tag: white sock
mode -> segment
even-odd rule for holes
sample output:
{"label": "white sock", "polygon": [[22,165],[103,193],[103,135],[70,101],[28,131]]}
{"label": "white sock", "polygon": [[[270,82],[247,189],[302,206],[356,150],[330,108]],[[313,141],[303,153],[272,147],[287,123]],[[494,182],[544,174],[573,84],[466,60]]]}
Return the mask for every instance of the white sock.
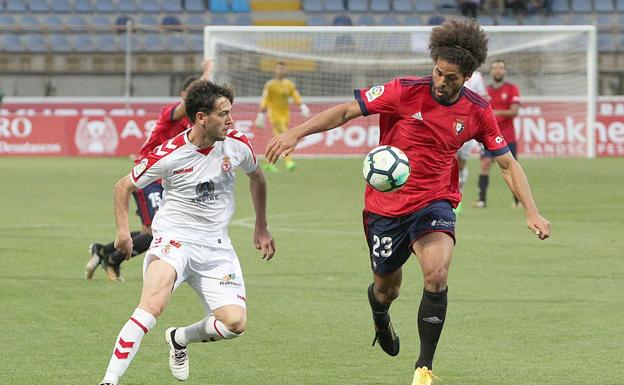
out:
{"label": "white sock", "polygon": [[142,339],[145,334],[155,326],[156,320],[153,315],[142,309],[136,308],[133,314],[123,327],[117,337],[114,348],[106,373],[102,382],[110,382],[116,384],[128,367],[138,350]]}
{"label": "white sock", "polygon": [[189,326],[178,328],[175,333],[175,340],[179,345],[186,346],[190,343],[197,342],[212,342],[224,339],[232,339],[238,337],[239,335],[228,330],[221,321],[217,320],[213,315]]}
{"label": "white sock", "polygon": [[460,170],[459,173],[459,186],[460,192],[463,192],[464,187],[467,182],[468,178],[468,168],[467,166]]}

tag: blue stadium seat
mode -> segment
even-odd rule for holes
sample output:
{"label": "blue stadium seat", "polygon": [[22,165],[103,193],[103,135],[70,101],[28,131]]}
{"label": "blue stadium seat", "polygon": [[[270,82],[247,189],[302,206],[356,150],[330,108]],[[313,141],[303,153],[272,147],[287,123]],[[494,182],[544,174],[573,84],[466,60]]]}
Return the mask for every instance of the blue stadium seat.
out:
{"label": "blue stadium seat", "polygon": [[412,12],[413,10],[412,5],[412,1],[410,0],[394,0],[392,5],[392,9],[396,12]]}
{"label": "blue stadium seat", "polygon": [[368,4],[368,0],[348,0],[347,3],[347,9],[352,12],[368,12],[369,10]]}
{"label": "blue stadium seat", "polygon": [[325,0],[325,10],[331,12],[336,12],[345,11],[344,2],[341,0]]}
{"label": "blue stadium seat", "polygon": [[624,12],[624,0],[616,0],[616,7],[617,11],[622,12]]}
{"label": "blue stadium seat", "polygon": [[302,6],[304,11],[309,12],[319,12],[323,11],[323,4],[321,0],[303,0],[303,2]]}
{"label": "blue stadium seat", "polygon": [[4,26],[5,27],[12,27],[16,25],[16,21],[14,16],[7,14],[0,14],[0,25]]}
{"label": "blue stadium seat", "polygon": [[10,12],[12,12],[23,13],[28,11],[27,3],[23,0],[7,0],[6,3],[6,10]]}
{"label": "blue stadium seat", "polygon": [[594,0],[594,9],[599,12],[610,12],[614,11],[614,4],[613,0]]}
{"label": "blue stadium seat", "polygon": [[18,35],[14,33],[2,33],[2,50],[9,52],[19,52],[23,50],[22,45]]}
{"label": "blue stadium seat", "polygon": [[571,7],[572,11],[577,12],[591,12],[592,10],[592,5],[590,1],[586,0],[572,0],[571,5]]}
{"label": "blue stadium seat", "polygon": [[247,14],[242,14],[235,17],[234,21],[234,25],[245,26],[249,26],[253,25],[253,19]]}
{"label": "blue stadium seat", "polygon": [[143,25],[152,26],[156,26],[160,24],[158,20],[155,16],[147,14],[146,15],[142,15],[137,19],[137,23]]}
{"label": "blue stadium seat", "polygon": [[96,1],[95,2],[95,7],[96,12],[109,13],[116,12],[115,5],[112,0],[98,0]]}
{"label": "blue stadium seat", "polygon": [[567,12],[570,10],[569,5],[569,0],[551,0],[553,1],[552,6],[552,10],[557,13],[562,12]]}
{"label": "blue stadium seat", "polygon": [[23,28],[32,30],[39,26],[40,24],[39,18],[37,16],[30,14],[24,14],[20,19],[20,24]]}
{"label": "blue stadium seat", "polygon": [[49,38],[50,43],[50,47],[53,52],[58,52],[65,53],[69,52],[73,50],[73,48],[68,39],[67,34],[63,33],[52,33]]}
{"label": "blue stadium seat", "polygon": [[87,30],[87,27],[89,24],[86,19],[83,15],[73,14],[68,17],[67,22],[67,26],[70,30],[77,31],[83,31]]}
{"label": "blue stadium seat", "polygon": [[494,19],[489,15],[479,14],[477,17],[477,21],[478,21],[480,25],[489,26],[494,25]]}
{"label": "blue stadium seat", "polygon": [[165,48],[164,44],[163,39],[160,35],[156,34],[148,34],[143,36],[141,44],[139,49],[144,51],[155,52],[161,51]]}
{"label": "blue stadium seat", "polygon": [[208,18],[206,14],[190,14],[186,20],[186,24],[192,27],[197,27],[201,26],[202,27],[210,24]]}
{"label": "blue stadium seat", "polygon": [[500,16],[498,19],[499,25],[508,26],[510,26],[517,25],[517,21],[516,18],[507,16]]}
{"label": "blue stadium seat", "polygon": [[191,34],[190,37],[190,43],[188,46],[191,51],[195,52],[199,52],[203,51],[204,47],[203,34]]}
{"label": "blue stadium seat", "polygon": [[26,51],[39,53],[48,51],[48,46],[45,35],[38,33],[29,33],[22,35],[21,40],[22,40],[22,44]]}
{"label": "blue stadium seat", "polygon": [[204,0],[185,0],[184,5],[185,10],[189,12],[205,12],[207,8],[206,9],[206,4]]}
{"label": "blue stadium seat", "polygon": [[182,4],[181,0],[167,0],[163,2],[162,7],[163,11],[166,12],[172,13],[177,12],[181,12],[183,8],[182,9]]}
{"label": "blue stadium seat", "polygon": [[391,9],[390,4],[390,0],[372,0],[370,4],[370,10],[374,12],[389,12]]}
{"label": "blue stadium seat", "polygon": [[42,24],[50,28],[56,29],[60,29],[60,27],[65,25],[65,21],[59,15],[52,13],[48,13],[43,19]]}
{"label": "blue stadium seat", "polygon": [[411,26],[415,26],[426,25],[426,23],[424,23],[420,16],[412,14],[409,14],[405,19],[405,25]]}
{"label": "blue stadium seat", "polygon": [[343,14],[342,14],[335,16],[335,17],[332,24],[335,26],[351,26],[353,25],[353,21],[349,15]]}
{"label": "blue stadium seat", "polygon": [[96,51],[101,52],[116,52],[121,50],[122,48],[119,43],[116,36],[110,33],[99,33],[95,34],[93,39]]}
{"label": "blue stadium seat", "polygon": [[544,20],[541,16],[535,15],[527,15],[522,19],[522,23],[525,25],[539,25],[543,24]]}
{"label": "blue stadium seat", "polygon": [[613,33],[608,33],[604,32],[597,35],[598,42],[598,50],[601,52],[611,52],[617,50],[617,41],[618,35]]}
{"label": "blue stadium seat", "polygon": [[49,12],[50,10],[50,5],[47,0],[30,0],[28,6],[31,12]]}
{"label": "blue stadium seat", "polygon": [[229,4],[227,0],[211,0],[209,8],[211,12],[220,13],[230,12],[229,6]]}
{"label": "blue stadium seat", "polygon": [[417,12],[433,12],[435,11],[435,7],[432,1],[428,0],[415,0],[415,2],[414,7]]}
{"label": "blue stadium seat", "polygon": [[118,11],[123,12],[136,12],[138,9],[135,0],[119,0],[117,4]]}
{"label": "blue stadium seat", "polygon": [[571,16],[569,23],[573,25],[589,25],[593,24],[593,18],[591,14],[583,13],[573,13]]}
{"label": "blue stadium seat", "polygon": [[226,15],[222,14],[213,14],[211,18],[210,24],[213,25],[231,25],[231,23],[229,19]]}
{"label": "blue stadium seat", "polygon": [[119,34],[127,29],[127,25],[126,25],[128,21],[133,21],[132,17],[128,15],[119,15],[115,20],[115,29]]}
{"label": "blue stadium seat", "polygon": [[75,0],[74,5],[74,9],[76,12],[80,12],[91,13],[95,12],[93,5],[91,0]]}
{"label": "blue stadium seat", "polygon": [[188,39],[188,35],[182,35],[178,33],[166,33],[163,39],[165,46],[168,51],[177,52],[184,52],[188,50],[187,43]]}
{"label": "blue stadium seat", "polygon": [[375,25],[375,21],[373,17],[371,15],[365,14],[360,16],[356,19],[356,25],[368,26],[372,26]]}
{"label": "blue stadium seat", "polygon": [[247,0],[231,0],[231,10],[232,12],[241,13],[248,13],[251,11],[249,1]]}
{"label": "blue stadium seat", "polygon": [[52,11],[58,13],[68,13],[72,11],[73,9],[72,5],[70,1],[71,0],[51,0],[50,6]]}
{"label": "blue stadium seat", "polygon": [[381,17],[380,21],[380,25],[389,26],[399,26],[403,24],[400,21],[395,15],[391,14],[386,14]]}
{"label": "blue stadium seat", "polygon": [[618,19],[617,14],[609,13],[598,13],[596,16],[596,21],[598,25],[603,26],[615,25],[618,24]]}
{"label": "blue stadium seat", "polygon": [[546,18],[545,23],[545,24],[550,25],[564,25],[568,23],[567,18],[567,17],[560,14],[555,14]]}
{"label": "blue stadium seat", "polygon": [[90,52],[95,51],[94,45],[90,34],[82,33],[75,36],[73,45],[75,50],[81,52]]}
{"label": "blue stadium seat", "polygon": [[139,1],[139,11],[144,12],[154,13],[161,12],[162,8],[161,4],[162,5],[160,0],[156,1],[153,0],[149,1]]}
{"label": "blue stadium seat", "polygon": [[437,13],[436,13],[427,17],[426,25],[433,26],[440,25],[445,21],[445,17]]}
{"label": "blue stadium seat", "polygon": [[319,14],[315,15],[312,15],[308,17],[308,25],[311,26],[324,26],[329,25],[331,24],[329,20],[324,16]]}
{"label": "blue stadium seat", "polygon": [[90,24],[96,28],[98,30],[110,30],[110,29],[114,24],[113,20],[109,17],[110,16],[95,14],[97,15],[92,16]]}
{"label": "blue stadium seat", "polygon": [[162,22],[162,26],[165,27],[170,30],[175,31],[180,31],[182,30],[181,25],[182,24],[180,20],[177,16],[172,15],[168,15],[163,18]]}

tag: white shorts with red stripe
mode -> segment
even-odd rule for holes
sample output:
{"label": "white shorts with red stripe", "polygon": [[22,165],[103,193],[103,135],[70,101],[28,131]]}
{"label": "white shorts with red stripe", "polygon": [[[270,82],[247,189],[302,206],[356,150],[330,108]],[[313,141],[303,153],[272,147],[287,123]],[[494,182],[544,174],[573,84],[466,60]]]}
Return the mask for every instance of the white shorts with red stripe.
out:
{"label": "white shorts with red stripe", "polygon": [[207,314],[211,314],[213,310],[225,305],[237,305],[246,308],[246,296],[244,280],[237,254],[233,248],[221,248],[178,242],[174,240],[161,239],[154,239],[144,259],[143,270],[144,276],[149,264],[156,259],[160,259],[170,264],[176,271],[177,275],[173,290],[177,289],[182,282],[189,284],[197,293],[206,309]]}

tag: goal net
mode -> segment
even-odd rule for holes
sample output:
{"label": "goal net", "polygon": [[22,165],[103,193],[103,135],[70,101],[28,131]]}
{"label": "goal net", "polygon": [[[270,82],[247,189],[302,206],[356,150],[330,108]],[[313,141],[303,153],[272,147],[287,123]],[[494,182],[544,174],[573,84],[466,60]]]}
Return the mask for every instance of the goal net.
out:
{"label": "goal net", "polygon": [[[353,90],[385,83],[398,76],[429,76],[433,66],[428,50],[430,27],[206,27],[204,39],[205,56],[215,59],[214,81],[233,85],[237,98],[233,112],[237,128],[250,136],[258,152],[262,152],[271,134],[270,129],[259,130],[253,124],[265,82],[272,78],[277,62],[286,63],[289,79],[294,81],[306,104],[314,114],[337,103],[353,100]],[[594,129],[596,99],[596,35],[594,26],[516,26],[512,27],[483,27],[489,38],[489,53],[487,61],[480,69],[487,83],[491,82],[489,75],[489,62],[502,59],[506,62],[507,80],[518,85],[521,95],[521,114],[515,120],[519,153],[530,156],[595,156]],[[343,127],[307,138],[298,146],[297,155],[332,156],[362,155],[378,143],[378,118],[373,116],[354,120]],[[290,127],[304,121],[299,109],[291,104]]]}

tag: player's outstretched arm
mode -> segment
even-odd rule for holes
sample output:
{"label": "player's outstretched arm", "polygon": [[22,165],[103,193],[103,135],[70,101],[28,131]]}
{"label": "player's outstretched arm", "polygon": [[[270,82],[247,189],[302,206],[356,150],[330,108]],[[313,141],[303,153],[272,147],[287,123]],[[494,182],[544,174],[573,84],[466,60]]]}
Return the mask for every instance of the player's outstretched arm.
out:
{"label": "player's outstretched arm", "polygon": [[[202,74],[199,80],[209,80],[212,74],[213,64],[213,59],[205,59],[202,63]],[[172,118],[175,121],[182,119],[186,114],[185,104],[182,100],[174,110]]]}
{"label": "player's outstretched arm", "polygon": [[128,216],[130,195],[136,188],[132,182],[131,177],[128,175],[118,181],[114,189],[114,208],[116,223],[117,235],[113,246],[119,251],[125,253],[127,259],[131,259],[133,248],[133,243],[129,229]]}
{"label": "player's outstretched arm", "polygon": [[527,178],[521,166],[513,157],[510,152],[508,152],[495,158],[501,169],[505,180],[513,194],[517,197],[524,207],[527,219],[527,227],[536,234],[539,239],[543,240],[549,237],[551,232],[550,222],[540,214],[533,198]]}
{"label": "player's outstretched arm", "polygon": [[250,179],[250,191],[253,204],[256,215],[256,219],[253,239],[255,247],[262,252],[262,258],[268,260],[272,259],[276,250],[275,243],[268,229],[266,212],[267,192],[266,182],[260,167],[258,167],[252,172],[247,174]]}
{"label": "player's outstretched arm", "polygon": [[273,138],[268,143],[265,155],[268,162],[275,163],[281,154],[288,155],[293,152],[296,145],[301,138],[316,133],[333,129],[347,122],[352,119],[362,116],[362,112],[357,101],[354,101],[337,105],[321,112],[300,125],[288,130],[288,131]]}

